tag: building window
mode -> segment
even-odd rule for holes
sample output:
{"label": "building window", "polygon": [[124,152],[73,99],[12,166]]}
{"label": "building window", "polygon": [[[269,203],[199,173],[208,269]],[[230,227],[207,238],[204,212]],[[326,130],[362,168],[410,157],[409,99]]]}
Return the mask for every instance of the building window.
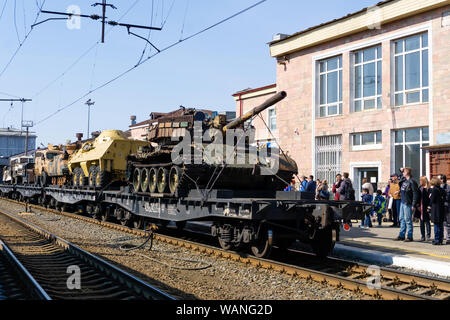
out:
{"label": "building window", "polygon": [[318,116],[323,117],[342,114],[342,57],[340,56],[320,61],[318,62],[319,74],[318,84],[319,88],[319,105]]}
{"label": "building window", "polygon": [[354,96],[353,105],[353,111],[358,112],[363,110],[382,109],[382,58],[381,45],[378,46],[364,49],[353,53],[353,61],[354,65],[353,72],[353,80],[354,78],[353,87]]}
{"label": "building window", "polygon": [[375,132],[371,132],[352,134],[351,136],[351,140],[352,150],[355,151],[362,150],[379,149],[382,145],[382,131],[373,131]]}
{"label": "building window", "polygon": [[394,80],[394,85],[395,91],[394,102],[395,106],[399,106],[416,103],[423,103],[429,101],[429,77],[428,54],[428,34],[425,33],[394,41],[394,57],[395,61]]}
{"label": "building window", "polygon": [[276,117],[276,112],[275,108],[268,110],[268,118],[269,128],[271,131],[276,130],[277,130]]}
{"label": "building window", "polygon": [[315,156],[316,166],[316,170],[315,174],[317,178],[322,180],[325,179],[331,184],[335,181],[335,175],[342,172],[342,135],[337,135],[335,136],[330,136],[316,137],[316,147]]}
{"label": "building window", "polygon": [[395,131],[394,134],[395,146],[394,155],[395,169],[397,173],[400,168],[408,167],[412,168],[413,175],[417,178],[426,175],[426,158],[427,152],[421,148],[429,145],[429,128],[415,128],[413,129],[408,129]]}

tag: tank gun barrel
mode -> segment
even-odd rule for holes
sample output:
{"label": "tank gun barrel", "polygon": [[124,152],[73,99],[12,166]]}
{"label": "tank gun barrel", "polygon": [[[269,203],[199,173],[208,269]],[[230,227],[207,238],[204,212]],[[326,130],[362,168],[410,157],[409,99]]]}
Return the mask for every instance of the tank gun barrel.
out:
{"label": "tank gun barrel", "polygon": [[237,127],[249,119],[284,99],[287,95],[285,91],[281,91],[267,100],[265,102],[249,111],[242,116],[236,119],[224,127],[223,130],[225,132],[230,129],[233,129]]}

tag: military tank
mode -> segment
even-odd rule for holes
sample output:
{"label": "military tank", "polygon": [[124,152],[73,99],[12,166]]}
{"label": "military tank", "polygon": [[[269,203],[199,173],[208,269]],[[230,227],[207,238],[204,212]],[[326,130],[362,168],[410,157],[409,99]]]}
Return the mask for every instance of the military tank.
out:
{"label": "military tank", "polygon": [[[246,130],[233,130],[242,128],[247,121],[271,106],[284,99],[287,95],[284,91],[275,95],[257,107],[231,122],[228,122],[225,115],[218,115],[211,117],[196,109],[186,109],[180,114],[158,118],[149,127],[147,138],[148,144],[139,148],[137,153],[128,156],[127,178],[135,193],[155,195],[160,194],[178,197],[186,196],[193,189],[269,190],[274,191],[282,190],[291,182],[293,175],[299,173],[295,161],[285,154],[272,154],[278,149],[266,150],[257,146]],[[271,161],[278,161],[278,170],[269,174],[273,168]],[[203,142],[210,139],[210,144]]]}
{"label": "military tank", "polygon": [[87,187],[102,188],[111,183],[120,182],[124,182],[127,165],[126,159],[128,155],[136,152],[139,146],[147,145],[146,141],[140,141],[128,139],[121,130],[105,130],[99,136],[92,140],[86,142],[69,157],[68,166],[72,179],[72,185],[78,187]]}

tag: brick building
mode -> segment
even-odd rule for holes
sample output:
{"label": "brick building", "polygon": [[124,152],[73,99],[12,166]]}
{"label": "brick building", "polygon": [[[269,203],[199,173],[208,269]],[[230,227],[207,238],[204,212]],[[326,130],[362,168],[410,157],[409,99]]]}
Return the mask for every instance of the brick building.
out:
{"label": "brick building", "polygon": [[[237,104],[237,113],[245,112],[275,92],[283,90],[287,92],[288,97],[263,115],[282,147],[298,162],[301,174],[310,174],[333,181],[336,173],[349,172],[353,181],[359,181],[366,176],[379,188],[384,186],[391,173],[406,165],[412,167],[414,176],[429,175],[428,151],[421,148],[431,144],[450,143],[450,0],[387,0],[377,5],[289,36],[280,34],[270,44],[270,52],[277,62],[277,84],[268,87],[240,92],[233,95]],[[254,124],[257,129],[257,138],[262,140],[269,139],[266,126],[257,119]],[[354,185],[359,189],[360,182]]]}

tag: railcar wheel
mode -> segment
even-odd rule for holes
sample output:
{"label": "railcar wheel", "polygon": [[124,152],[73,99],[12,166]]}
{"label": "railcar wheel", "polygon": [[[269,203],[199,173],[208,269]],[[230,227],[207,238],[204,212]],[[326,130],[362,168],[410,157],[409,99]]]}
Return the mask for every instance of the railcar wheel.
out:
{"label": "railcar wheel", "polygon": [[143,192],[147,192],[149,187],[150,171],[148,168],[143,168],[141,172],[141,191]]}
{"label": "railcar wheel", "polygon": [[133,173],[133,187],[135,192],[139,192],[140,190],[141,184],[141,180],[142,170],[136,167]]}
{"label": "railcar wheel", "polygon": [[170,171],[169,178],[169,188],[172,195],[176,195],[175,194],[180,184],[182,177],[183,172],[182,172],[181,168],[177,166],[173,166]]}
{"label": "railcar wheel", "polygon": [[151,168],[149,172],[149,192],[151,193],[155,193],[157,189],[157,172],[156,168]]}
{"label": "railcar wheel", "polygon": [[186,226],[186,221],[178,221],[177,223],[176,221],[176,226],[178,231],[180,231],[184,230],[184,229]]}
{"label": "railcar wheel", "polygon": [[271,230],[267,230],[261,234],[259,239],[254,242],[251,246],[251,251],[253,255],[259,258],[262,258],[267,257],[270,255],[272,248],[272,232]]}
{"label": "railcar wheel", "polygon": [[133,220],[133,225],[135,229],[143,229],[144,225],[144,219],[146,218],[142,217],[135,217]]}
{"label": "railcar wheel", "polygon": [[168,174],[168,170],[162,167],[160,167],[157,174],[157,188],[159,193],[163,193],[166,191],[167,187]]}
{"label": "railcar wheel", "polygon": [[225,250],[229,250],[233,247],[232,243],[223,239],[222,237],[218,236],[218,241],[221,248]]}
{"label": "railcar wheel", "polygon": [[101,221],[106,222],[109,220],[110,214],[110,208],[105,208],[105,209],[101,211],[100,217]]}
{"label": "railcar wheel", "polygon": [[330,254],[334,248],[335,242],[335,236],[332,234],[336,232],[334,229],[328,227],[322,230],[317,230],[314,238],[311,243],[311,247],[312,247],[314,253],[319,257],[323,258]]}

